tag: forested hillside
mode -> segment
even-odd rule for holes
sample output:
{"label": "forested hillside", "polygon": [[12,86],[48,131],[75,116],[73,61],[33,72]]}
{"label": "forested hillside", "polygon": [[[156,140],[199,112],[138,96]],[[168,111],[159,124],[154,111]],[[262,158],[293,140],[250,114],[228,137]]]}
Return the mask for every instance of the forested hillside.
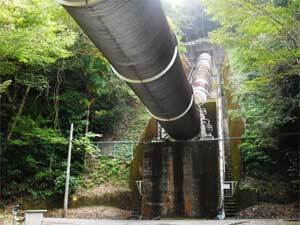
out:
{"label": "forested hillside", "polygon": [[[227,52],[232,70],[232,74],[229,85],[224,88],[231,91],[235,103],[239,105],[240,109],[229,112],[232,119],[239,117],[243,119],[245,124],[245,131],[241,147],[241,151],[244,167],[244,175],[253,177],[274,183],[270,189],[276,189],[274,199],[280,196],[280,192],[287,192],[293,196],[299,196],[299,146],[300,68],[300,1],[294,0],[290,1],[284,0],[272,1],[232,0],[205,0],[208,12],[219,25],[218,29],[209,34],[212,41],[225,47]],[[264,184],[258,185],[251,181],[247,185],[266,194],[268,187]],[[281,181],[289,183],[282,185]],[[270,201],[273,199],[264,199]]]}
{"label": "forested hillside", "polygon": [[[41,1],[19,0],[1,2],[0,15],[0,68],[1,128],[0,132],[1,144],[1,183],[1,200],[13,200],[20,197],[26,196],[33,199],[42,199],[61,193],[64,189],[64,172],[66,168],[67,140],[70,123],[74,123],[75,130],[74,134],[75,138],[72,158],[71,185],[72,190],[79,182],[79,175],[83,171],[85,154],[91,150],[90,141],[100,140],[108,138],[112,139],[112,132],[118,130],[117,124],[123,117],[141,107],[126,85],[117,79],[111,72],[108,62],[80,30],[63,8],[51,0]],[[103,134],[103,139],[99,138]]]}
{"label": "forested hillside", "polygon": [[[109,63],[83,33],[64,9],[53,0],[11,0],[1,2],[0,15],[0,204],[11,204],[23,198],[32,200],[50,199],[63,194],[70,124],[74,122],[74,134],[70,186],[71,192],[77,189],[83,192],[94,185],[102,185],[111,182],[126,186],[129,180],[130,162],[108,157],[99,158],[86,156],[94,150],[93,141],[128,139],[138,141],[142,128],[149,118],[140,102],[130,89],[112,73]],[[270,200],[285,203],[295,201],[299,195],[300,174],[299,169],[300,59],[300,0],[189,0],[187,4],[176,4],[172,1],[162,0],[171,27],[177,36],[180,54],[185,52],[183,41],[187,42],[208,36],[210,41],[225,48],[228,61],[227,68],[231,68],[228,85],[222,87],[238,107],[228,112],[231,120],[238,118],[244,122],[245,128],[243,137],[235,137],[243,142],[240,146],[243,166],[243,180],[240,187],[256,191],[264,201]]]}

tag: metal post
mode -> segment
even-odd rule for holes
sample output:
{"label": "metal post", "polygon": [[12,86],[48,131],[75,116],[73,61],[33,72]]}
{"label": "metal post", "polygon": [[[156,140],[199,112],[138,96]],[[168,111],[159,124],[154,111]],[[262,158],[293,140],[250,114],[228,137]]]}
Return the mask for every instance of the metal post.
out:
{"label": "metal post", "polygon": [[218,86],[217,91],[218,89],[217,96],[217,112],[218,128],[219,148],[219,156],[220,176],[220,181],[221,195],[220,197],[221,215],[219,215],[219,219],[224,219],[225,217],[224,202],[224,190],[225,170],[225,158],[224,139],[223,114],[222,93],[221,86],[222,78],[218,68],[215,68],[217,74]]}
{"label": "metal post", "polygon": [[69,142],[68,152],[67,165],[66,178],[65,187],[64,204],[64,217],[68,216],[67,215],[68,202],[69,186],[70,173],[71,161],[71,152],[72,148],[73,130],[73,123],[71,123],[70,131]]}
{"label": "metal post", "polygon": [[16,216],[18,215],[19,205],[17,205],[12,208],[13,220],[13,225],[16,225]]}
{"label": "metal post", "polygon": [[131,160],[135,159],[134,158],[134,143],[132,140],[131,149]]}

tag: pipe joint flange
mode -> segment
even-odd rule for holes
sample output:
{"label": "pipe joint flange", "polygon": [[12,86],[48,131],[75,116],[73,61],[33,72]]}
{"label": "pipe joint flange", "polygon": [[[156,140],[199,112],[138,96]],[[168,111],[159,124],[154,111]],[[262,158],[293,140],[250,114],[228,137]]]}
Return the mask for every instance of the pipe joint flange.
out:
{"label": "pipe joint flange", "polygon": [[189,111],[192,106],[194,101],[194,97],[192,93],[190,102],[188,106],[184,112],[175,117],[169,118],[165,118],[159,117],[150,112],[146,107],[146,111],[154,118],[160,121],[165,122],[169,122],[177,120],[181,118],[185,115],[186,115],[188,111]]}
{"label": "pipe joint flange", "polygon": [[162,71],[157,74],[154,75],[149,78],[140,80],[134,79],[130,79],[122,75],[111,65],[111,67],[114,73],[121,79],[129,83],[142,84],[151,82],[156,80],[160,78],[165,74],[167,73],[174,63],[176,59],[178,51],[177,46],[175,46],[174,51],[172,58],[170,62],[166,67],[166,68],[162,70]]}
{"label": "pipe joint flange", "polygon": [[101,0],[57,0],[58,3],[65,6],[76,7],[83,7],[95,5],[96,3],[100,1]]}

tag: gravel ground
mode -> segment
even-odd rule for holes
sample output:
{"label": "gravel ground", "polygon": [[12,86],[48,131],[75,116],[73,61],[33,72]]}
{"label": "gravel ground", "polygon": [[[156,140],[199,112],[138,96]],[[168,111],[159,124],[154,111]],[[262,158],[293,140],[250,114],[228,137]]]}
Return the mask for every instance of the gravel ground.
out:
{"label": "gravel ground", "polygon": [[128,193],[126,192],[130,192],[132,191],[128,188],[116,186],[116,185],[108,183],[106,183],[104,184],[98,185],[93,187],[89,189],[80,189],[76,191],[74,195],[86,197],[93,197],[99,195],[112,194],[122,192]]}
{"label": "gravel ground", "polygon": [[[103,206],[95,206],[93,207],[84,207],[69,209],[68,212],[67,218],[90,219],[126,219],[130,217],[131,212],[129,211],[113,207]],[[52,210],[48,211],[45,215],[47,217],[62,217],[63,213],[63,209],[55,209],[57,210]]]}
{"label": "gravel ground", "polygon": [[273,219],[271,218],[292,219],[300,219],[300,207],[299,203],[289,204],[285,205],[275,204],[270,204],[264,203],[262,204],[256,205],[248,208],[239,212],[238,217],[239,218],[253,218],[257,219],[264,218]]}

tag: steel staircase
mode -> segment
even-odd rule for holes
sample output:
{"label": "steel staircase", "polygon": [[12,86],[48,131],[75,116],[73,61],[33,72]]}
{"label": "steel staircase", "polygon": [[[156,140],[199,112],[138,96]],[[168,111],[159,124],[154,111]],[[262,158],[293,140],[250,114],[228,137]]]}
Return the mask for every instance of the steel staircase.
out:
{"label": "steel staircase", "polygon": [[224,208],[226,217],[229,218],[235,217],[237,213],[237,209],[236,202],[234,196],[234,191],[236,187],[236,183],[234,180],[232,169],[232,164],[231,155],[232,154],[227,151],[225,155],[226,161],[225,168],[226,166],[225,179],[225,184],[227,184],[231,188],[227,190],[229,191],[224,191]]}

